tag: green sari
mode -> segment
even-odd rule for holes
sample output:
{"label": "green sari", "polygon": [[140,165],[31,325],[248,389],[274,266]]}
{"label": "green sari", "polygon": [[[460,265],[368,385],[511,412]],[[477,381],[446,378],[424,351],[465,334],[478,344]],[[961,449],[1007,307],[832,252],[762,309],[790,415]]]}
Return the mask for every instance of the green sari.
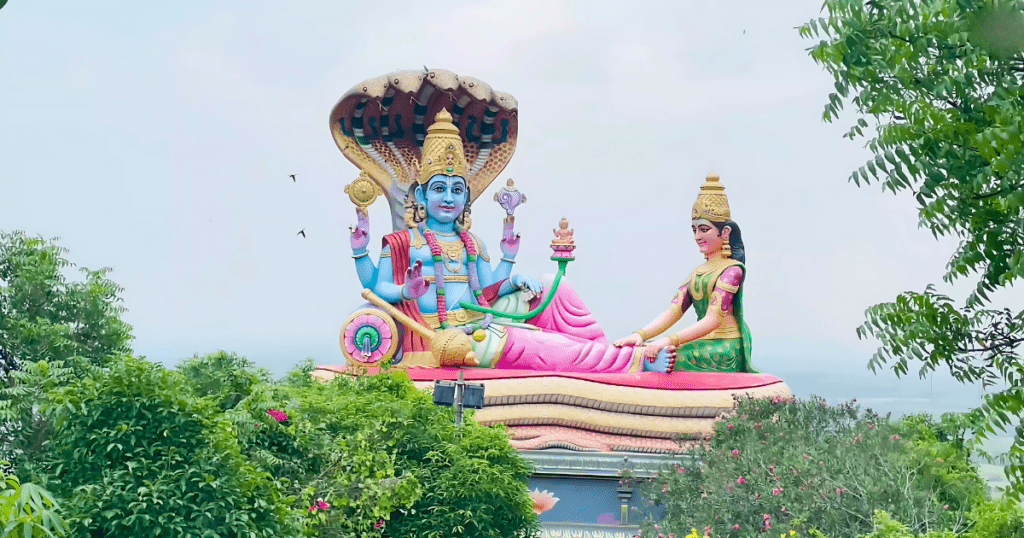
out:
{"label": "green sari", "polygon": [[[678,346],[674,371],[721,372],[758,372],[750,362],[751,338],[748,326],[743,320],[742,309],[742,297],[743,287],[742,281],[731,302],[736,325],[728,324],[703,337]],[[699,272],[700,268],[692,273],[684,286],[699,319],[703,319],[708,312],[711,296],[723,271],[729,267],[736,266],[745,273],[745,266],[739,261],[728,259]]]}

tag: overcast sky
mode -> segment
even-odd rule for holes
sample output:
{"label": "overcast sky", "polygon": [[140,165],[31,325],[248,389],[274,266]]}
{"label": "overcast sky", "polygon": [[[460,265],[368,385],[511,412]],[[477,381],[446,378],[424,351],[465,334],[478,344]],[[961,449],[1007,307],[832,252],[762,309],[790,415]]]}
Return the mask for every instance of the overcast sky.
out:
{"label": "overcast sky", "polygon": [[[519,99],[520,134],[516,156],[474,207],[474,229],[497,253],[502,214],[491,193],[511,176],[530,201],[517,211],[517,228],[524,236],[516,271],[533,276],[555,271],[548,245],[560,217],[568,217],[579,248],[567,274],[612,339],[627,334],[659,313],[701,258],[689,233],[689,211],[706,173],[719,172],[747,246],[746,317],[754,335],[754,365],[789,382],[796,393],[865,400],[881,409],[963,409],[977,402],[979,389],[959,386],[945,374],[920,382],[865,370],[876,343],[854,335],[867,307],[940,280],[955,243],[919,230],[913,199],[847,183],[848,174],[869,157],[862,143],[842,139],[852,115],[830,125],[820,120],[832,79],[809,58],[795,27],[818,14],[822,0],[632,3],[546,0],[417,2],[208,0],[194,1],[11,0],[0,14],[0,229],[57,237],[80,267],[113,267],[112,278],[122,285],[136,352],[169,365],[195,353],[232,349],[279,374],[305,356],[325,365],[345,362],[338,347],[339,326],[361,301],[347,237],[355,212],[342,188],[359,173],[338,151],[328,129],[328,114],[339,97],[359,81],[400,69],[441,68],[480,79]],[[374,257],[382,235],[392,230],[383,198],[370,208]],[[1021,308],[1024,292],[998,294],[998,304]],[[940,285],[960,298],[965,290]]]}

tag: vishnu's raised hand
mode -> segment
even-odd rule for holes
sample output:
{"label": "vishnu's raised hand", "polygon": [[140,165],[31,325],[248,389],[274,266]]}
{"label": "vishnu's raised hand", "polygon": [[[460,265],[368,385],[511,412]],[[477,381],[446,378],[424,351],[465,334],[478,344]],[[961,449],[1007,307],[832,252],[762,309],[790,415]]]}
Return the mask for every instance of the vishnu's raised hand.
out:
{"label": "vishnu's raised hand", "polygon": [[357,207],[357,226],[349,228],[351,233],[350,239],[351,247],[354,253],[361,253],[367,249],[369,242],[368,219],[368,213],[362,208]]}
{"label": "vishnu's raised hand", "polygon": [[503,236],[500,245],[500,249],[504,257],[510,259],[514,259],[518,253],[520,245],[520,234],[513,232],[514,220],[514,216],[509,216],[504,219]]}
{"label": "vishnu's raised hand", "polygon": [[418,260],[406,270],[406,281],[403,286],[401,294],[403,299],[408,300],[415,300],[422,296],[428,291],[429,285],[426,279],[422,277],[422,262]]}

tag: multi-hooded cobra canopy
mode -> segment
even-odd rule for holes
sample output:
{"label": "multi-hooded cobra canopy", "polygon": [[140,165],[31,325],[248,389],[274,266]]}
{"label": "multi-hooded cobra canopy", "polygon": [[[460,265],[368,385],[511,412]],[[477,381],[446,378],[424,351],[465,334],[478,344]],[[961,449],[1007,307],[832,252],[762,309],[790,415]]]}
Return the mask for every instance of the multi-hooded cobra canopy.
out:
{"label": "multi-hooded cobra canopy", "polygon": [[397,71],[359,83],[343,95],[330,113],[330,128],[334,139],[344,155],[381,188],[389,203],[395,230],[405,229],[405,203],[409,188],[419,180],[424,141],[428,128],[442,109],[449,112],[463,144],[471,201],[476,199],[508,164],[515,150],[518,131],[517,102],[510,94],[493,90],[489,85],[475,78],[459,76],[447,70],[436,69],[427,71]]}

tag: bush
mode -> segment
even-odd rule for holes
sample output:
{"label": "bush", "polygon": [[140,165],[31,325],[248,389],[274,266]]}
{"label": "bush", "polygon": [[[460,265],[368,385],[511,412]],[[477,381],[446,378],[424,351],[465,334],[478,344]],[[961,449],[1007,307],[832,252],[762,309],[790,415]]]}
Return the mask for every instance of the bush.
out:
{"label": "bush", "polygon": [[738,402],[736,415],[717,423],[715,433],[707,444],[691,452],[700,464],[666,469],[651,481],[650,500],[666,508],[659,532],[683,536],[692,529],[709,529],[714,537],[741,537],[769,531],[783,532],[797,522],[833,538],[854,538],[874,531],[876,510],[883,510],[910,527],[908,532],[921,533],[934,528],[961,533],[966,530],[966,513],[985,498],[985,484],[976,471],[962,442],[938,440],[958,431],[954,415],[937,424],[926,416],[914,416],[895,422],[851,404],[829,406],[819,397],[802,401],[750,400]]}
{"label": "bush", "polygon": [[53,412],[55,427],[48,454],[48,477],[54,493],[64,499],[64,509],[75,536],[153,536],[198,537],[213,534],[223,537],[285,537],[298,535],[298,525],[287,509],[293,499],[283,498],[271,477],[253,467],[243,456],[229,422],[212,404],[192,398],[182,376],[142,360],[129,358],[93,378],[77,381],[55,395]]}
{"label": "bush", "polygon": [[39,537],[59,538],[65,536],[68,531],[67,523],[58,515],[58,505],[48,491],[36,485],[29,483],[22,484],[16,476],[8,476],[0,471],[0,536]]}
{"label": "bush", "polygon": [[[467,421],[460,429],[454,426],[451,410],[435,407],[429,394],[415,388],[404,372],[389,372],[374,376],[340,376],[326,383],[311,378],[312,362],[307,360],[278,383],[264,383],[251,363],[231,354],[218,353],[188,360],[182,368],[192,386],[212,403],[235,402],[225,413],[233,421],[244,454],[284,484],[287,494],[296,498],[293,509],[302,513],[307,535],[321,537],[404,536],[437,536],[498,537],[529,536],[539,530],[526,487],[530,471],[527,464],[510,445],[506,433]],[[242,384],[232,381],[210,382],[214,380],[249,380]]]}
{"label": "bush", "polygon": [[62,272],[73,265],[64,256],[67,252],[52,240],[29,237],[22,232],[0,233],[0,459],[8,460],[22,472],[28,472],[26,465],[39,457],[50,434],[50,422],[37,411],[45,400],[46,392],[97,370],[111,358],[130,353],[131,327],[119,318],[124,311],[119,295],[123,289],[106,277],[110,269],[91,270],[83,268],[84,281],[68,281]]}

